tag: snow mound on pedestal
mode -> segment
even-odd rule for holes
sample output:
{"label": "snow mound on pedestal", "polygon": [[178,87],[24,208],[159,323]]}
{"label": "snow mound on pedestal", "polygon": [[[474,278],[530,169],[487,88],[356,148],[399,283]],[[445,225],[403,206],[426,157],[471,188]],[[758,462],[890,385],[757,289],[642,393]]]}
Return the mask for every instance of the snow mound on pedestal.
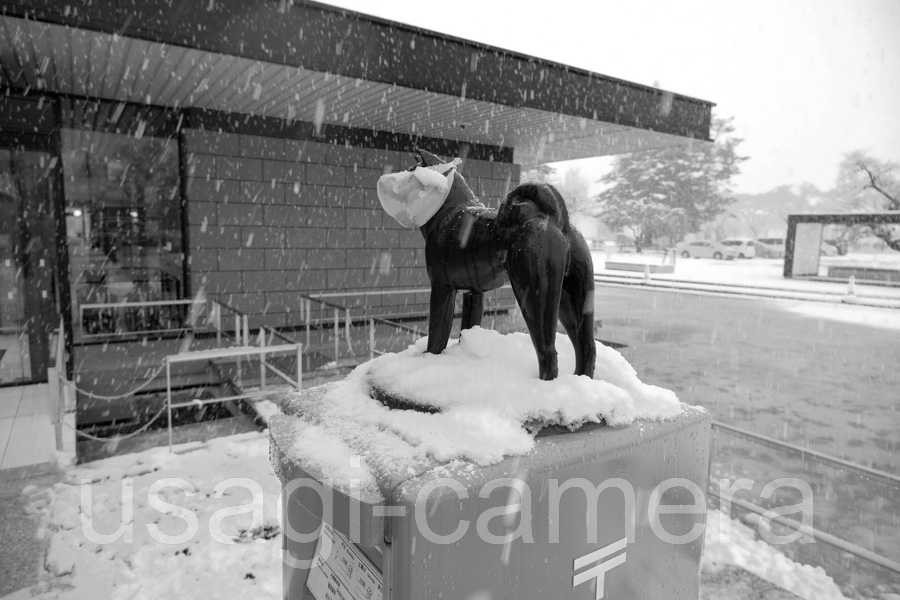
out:
{"label": "snow mound on pedestal", "polygon": [[[500,462],[505,456],[524,454],[533,449],[535,432],[542,426],[553,425],[575,428],[585,423],[606,421],[609,425],[624,426],[636,419],[659,420],[681,415],[682,407],[674,392],[642,383],[629,363],[617,352],[598,343],[595,378],[570,375],[574,368],[574,351],[567,337],[557,336],[560,375],[555,381],[539,381],[536,356],[527,334],[503,334],[479,328],[464,330],[461,341],[452,343],[440,356],[426,353],[427,339],[421,339],[401,353],[384,355],[359,366],[346,379],[287,397],[282,408],[289,417],[273,420],[271,429],[288,456],[321,473],[334,473],[334,461],[352,455],[355,473],[355,491],[335,480],[337,487],[357,497],[378,496],[377,482],[408,478],[445,463],[460,459],[484,465]],[[373,388],[405,401],[439,409],[436,413],[391,409],[371,397]],[[315,434],[314,453],[305,437],[312,427]]]}
{"label": "snow mound on pedestal", "polygon": [[633,368],[619,352],[598,343],[594,379],[572,375],[575,364],[574,350],[568,338],[561,334],[557,335],[556,346],[559,357],[559,377],[552,381],[541,381],[538,377],[537,359],[529,336],[523,333],[503,334],[477,327],[463,332],[460,342],[451,344],[441,355],[426,354],[427,338],[421,339],[403,353],[385,355],[362,366],[351,376],[364,376],[371,386],[395,396],[423,405],[433,406],[448,414],[476,410],[519,425],[530,422],[547,425],[578,426],[586,422],[598,422],[604,418],[609,425],[627,425],[635,419],[665,419],[681,414],[681,405],[674,392],[640,382]]}

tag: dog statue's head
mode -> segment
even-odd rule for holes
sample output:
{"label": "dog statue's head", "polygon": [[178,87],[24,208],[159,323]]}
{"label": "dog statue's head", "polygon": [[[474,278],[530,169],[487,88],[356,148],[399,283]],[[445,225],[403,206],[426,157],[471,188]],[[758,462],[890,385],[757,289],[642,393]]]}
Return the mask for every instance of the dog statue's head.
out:
{"label": "dog statue's head", "polygon": [[377,191],[380,202],[385,211],[406,228],[413,224],[420,227],[427,223],[441,207],[447,198],[453,185],[455,169],[462,161],[458,157],[450,162],[443,162],[437,156],[420,149],[417,158],[417,165],[405,171],[382,175],[377,184]]}

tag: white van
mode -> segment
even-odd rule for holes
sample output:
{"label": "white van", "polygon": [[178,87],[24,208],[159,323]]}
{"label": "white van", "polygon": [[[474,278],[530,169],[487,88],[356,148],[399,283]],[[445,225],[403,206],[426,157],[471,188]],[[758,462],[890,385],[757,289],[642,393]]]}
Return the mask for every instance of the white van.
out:
{"label": "white van", "polygon": [[750,259],[756,257],[756,251],[753,240],[750,238],[728,238],[719,241],[721,244],[731,249],[735,250],[736,254],[739,259]]}
{"label": "white van", "polygon": [[756,246],[759,251],[758,256],[768,258],[783,258],[785,254],[785,242],[784,238],[758,238],[756,241]]}

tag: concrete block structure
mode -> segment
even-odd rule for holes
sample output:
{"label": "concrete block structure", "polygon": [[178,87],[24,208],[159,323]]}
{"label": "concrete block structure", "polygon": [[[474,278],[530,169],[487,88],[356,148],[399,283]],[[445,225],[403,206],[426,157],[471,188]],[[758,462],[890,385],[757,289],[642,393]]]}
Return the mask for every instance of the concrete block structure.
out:
{"label": "concrete block structure", "polygon": [[[403,228],[383,212],[374,189],[379,176],[414,165],[411,153],[379,148],[363,148],[312,141],[299,143],[249,134],[211,132],[191,129],[184,134],[188,178],[185,185],[189,216],[191,288],[228,298],[230,304],[253,315],[251,326],[289,327],[299,325],[300,293],[356,291],[364,289],[421,288],[428,286],[422,237],[416,229]],[[496,207],[508,192],[519,183],[519,165],[469,158],[459,170],[486,205]],[[369,315],[399,317],[427,314],[427,297],[418,293],[366,297],[352,295],[344,299],[344,306],[367,307]],[[500,290],[492,300],[495,308],[508,308],[515,304],[510,290]]]}

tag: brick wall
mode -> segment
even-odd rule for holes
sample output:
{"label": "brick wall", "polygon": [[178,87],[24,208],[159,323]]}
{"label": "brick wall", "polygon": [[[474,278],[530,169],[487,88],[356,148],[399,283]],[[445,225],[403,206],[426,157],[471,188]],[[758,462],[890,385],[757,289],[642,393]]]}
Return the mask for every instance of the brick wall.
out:
{"label": "brick wall", "polygon": [[[410,153],[188,129],[185,134],[191,287],[195,294],[202,284],[207,294],[218,296],[239,309],[253,315],[252,328],[262,324],[280,327],[300,324],[301,293],[310,293],[429,287],[424,264],[424,240],[417,229],[404,229],[382,210],[374,188],[380,175],[412,165]],[[519,179],[519,166],[507,163],[467,160],[459,170],[484,203],[495,208]],[[362,305],[368,304],[370,314],[388,316],[427,315],[428,293],[362,297],[354,296],[331,298],[334,303],[355,307],[354,316],[363,316]],[[488,294],[487,305],[514,306],[515,302],[509,289]]]}

